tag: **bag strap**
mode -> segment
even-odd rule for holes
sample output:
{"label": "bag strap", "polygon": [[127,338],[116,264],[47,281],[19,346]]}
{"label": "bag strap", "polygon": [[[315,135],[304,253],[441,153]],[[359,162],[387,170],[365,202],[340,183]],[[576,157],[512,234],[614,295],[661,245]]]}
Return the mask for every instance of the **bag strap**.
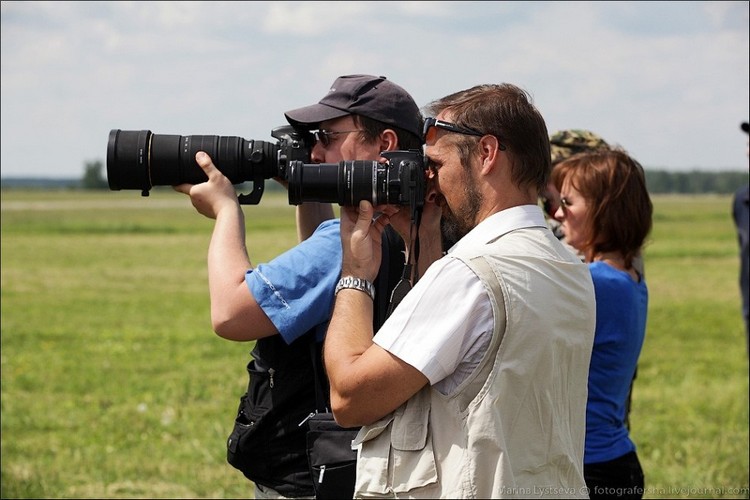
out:
{"label": "bag strap", "polygon": [[324,381],[325,373],[320,361],[320,353],[318,347],[318,343],[316,340],[315,335],[311,335],[309,343],[311,357],[314,376],[316,407],[317,412],[321,412],[326,413],[330,411],[327,404],[326,390]]}
{"label": "bag strap", "polygon": [[382,233],[382,241],[381,264],[378,275],[374,284],[376,288],[376,301],[374,305],[374,318],[373,325],[375,332],[383,324],[392,311],[390,306],[392,295],[399,284],[403,274],[404,266],[405,249],[402,238],[389,224]]}

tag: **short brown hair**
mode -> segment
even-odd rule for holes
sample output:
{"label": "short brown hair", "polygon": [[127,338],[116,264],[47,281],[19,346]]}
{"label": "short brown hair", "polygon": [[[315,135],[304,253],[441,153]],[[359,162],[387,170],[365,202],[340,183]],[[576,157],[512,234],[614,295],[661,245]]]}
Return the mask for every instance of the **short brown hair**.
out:
{"label": "short brown hair", "polygon": [[[550,145],[546,125],[542,116],[533,104],[530,95],[524,90],[511,83],[479,85],[447,96],[430,103],[426,108],[433,117],[446,110],[450,112],[456,125],[494,136],[505,146],[511,165],[511,178],[518,187],[534,186],[540,192],[548,182],[551,168]],[[477,142],[476,137],[457,135],[455,141],[464,164],[468,164],[468,157],[475,149]]]}
{"label": "short brown hair", "polygon": [[626,267],[631,267],[633,259],[640,251],[652,227],[653,206],[647,189],[643,167],[622,149],[614,148],[607,150],[576,154],[556,165],[552,172],[552,180],[559,191],[564,181],[569,179],[572,186],[586,199],[590,206],[588,225],[588,240],[583,245],[582,252],[588,261],[601,252],[618,251],[623,253]]}

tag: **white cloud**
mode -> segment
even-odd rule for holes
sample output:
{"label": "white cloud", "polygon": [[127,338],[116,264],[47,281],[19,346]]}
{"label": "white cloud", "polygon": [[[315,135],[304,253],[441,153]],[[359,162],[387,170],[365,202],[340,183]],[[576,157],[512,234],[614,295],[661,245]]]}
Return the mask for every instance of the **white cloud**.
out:
{"label": "white cloud", "polygon": [[560,128],[589,128],[626,147],[646,165],[677,169],[746,168],[745,137],[738,124],[748,118],[748,2],[27,2],[3,1],[2,8],[2,145],[1,175],[80,176],[85,159],[103,158],[109,128],[149,128],[157,133],[238,135],[268,141],[270,129],[283,123],[283,111],[318,101],[338,74],[381,73],[411,91],[420,106],[453,91],[486,82],[514,82],[530,91],[552,130]]}

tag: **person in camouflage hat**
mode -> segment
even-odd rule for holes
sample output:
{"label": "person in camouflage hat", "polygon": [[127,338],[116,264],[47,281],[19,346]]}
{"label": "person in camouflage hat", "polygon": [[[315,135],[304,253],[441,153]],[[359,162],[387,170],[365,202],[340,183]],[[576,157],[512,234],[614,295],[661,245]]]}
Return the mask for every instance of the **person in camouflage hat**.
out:
{"label": "person in camouflage hat", "polygon": [[609,145],[606,141],[596,134],[590,131],[582,129],[559,130],[550,136],[551,154],[552,166],[564,160],[577,153],[597,150],[602,149],[609,149]]}

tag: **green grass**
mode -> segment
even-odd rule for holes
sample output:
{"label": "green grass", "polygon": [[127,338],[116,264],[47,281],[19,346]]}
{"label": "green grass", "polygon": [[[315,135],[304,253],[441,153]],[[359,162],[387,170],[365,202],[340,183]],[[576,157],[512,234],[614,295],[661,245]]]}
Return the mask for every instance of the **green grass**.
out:
{"label": "green grass", "polygon": [[[252,485],[225,461],[225,445],[239,398],[247,384],[245,368],[251,344],[222,341],[210,329],[205,258],[213,223],[195,212],[186,196],[161,189],[144,199],[136,192],[2,191],[1,231],[2,489],[2,498],[252,498]],[[748,498],[748,365],[737,280],[738,256],[728,197],[655,197],[655,227],[644,257],[651,297],[647,336],[635,387],[631,425],[645,473],[648,498],[698,497]],[[249,252],[254,263],[264,262],[296,243],[293,211],[282,194],[266,192],[260,205],[245,207]]]}
{"label": "green grass", "polygon": [[737,239],[731,217],[731,198],[724,196],[655,196],[655,221],[650,243],[646,250],[646,272],[650,295],[649,317],[646,338],[634,391],[632,432],[646,476],[646,486],[652,489],[648,496],[706,498],[724,497],[748,498],[748,361],[744,326],[741,318],[738,279],[739,264]]}

